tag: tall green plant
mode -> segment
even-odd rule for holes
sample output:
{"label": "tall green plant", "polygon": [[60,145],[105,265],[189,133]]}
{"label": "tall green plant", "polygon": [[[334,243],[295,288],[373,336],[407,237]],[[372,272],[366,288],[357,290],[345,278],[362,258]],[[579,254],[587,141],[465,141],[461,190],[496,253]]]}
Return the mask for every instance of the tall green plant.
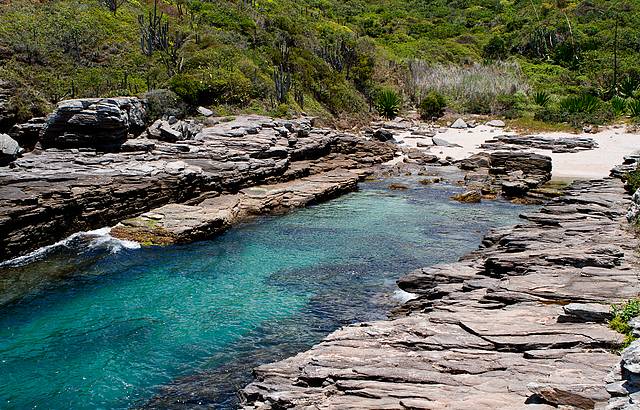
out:
{"label": "tall green plant", "polygon": [[627,104],[629,113],[632,117],[636,119],[640,119],[640,100],[632,99],[627,102]]}
{"label": "tall green plant", "polygon": [[387,119],[391,119],[395,118],[398,114],[401,108],[402,100],[399,94],[395,91],[391,89],[384,89],[378,93],[375,102],[375,107],[378,112]]}
{"label": "tall green plant", "polygon": [[618,96],[614,96],[610,101],[612,113],[617,117],[624,115],[626,112],[627,107],[627,103],[625,99]]}
{"label": "tall green plant", "polygon": [[535,104],[541,107],[546,107],[551,101],[551,97],[547,92],[543,91],[538,91],[533,94],[533,100]]}
{"label": "tall green plant", "polygon": [[559,107],[562,112],[570,114],[574,114],[583,113],[590,114],[595,112],[600,106],[600,100],[596,97],[592,95],[586,94],[585,95],[575,96],[571,96],[567,97],[560,101]]}

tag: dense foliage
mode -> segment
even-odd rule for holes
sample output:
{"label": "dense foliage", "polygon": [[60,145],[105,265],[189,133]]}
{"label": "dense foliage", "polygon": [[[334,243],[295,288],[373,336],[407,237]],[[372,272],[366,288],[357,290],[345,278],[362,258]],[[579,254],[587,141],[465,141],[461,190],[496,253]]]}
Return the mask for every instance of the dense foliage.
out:
{"label": "dense foliage", "polygon": [[[404,102],[418,105],[432,89],[444,95],[454,110],[515,116],[541,108],[540,118],[554,120],[568,112],[575,118],[610,117],[617,115],[640,115],[637,101],[640,81],[640,0],[369,0],[218,0],[126,0],[14,0],[0,5],[0,78],[14,82],[20,91],[11,104],[23,117],[45,110],[47,105],[63,98],[143,93],[158,88],[171,88],[186,104],[211,106],[220,114],[237,111],[272,112],[306,111],[314,114],[337,115],[370,111],[382,89],[392,88],[405,95]],[[603,103],[584,112],[572,109],[566,97],[586,98],[588,94]],[[416,78],[437,78],[442,88],[415,82]],[[465,90],[450,85],[458,80],[470,84]],[[620,102],[608,103],[615,94],[625,100],[623,110]]]}

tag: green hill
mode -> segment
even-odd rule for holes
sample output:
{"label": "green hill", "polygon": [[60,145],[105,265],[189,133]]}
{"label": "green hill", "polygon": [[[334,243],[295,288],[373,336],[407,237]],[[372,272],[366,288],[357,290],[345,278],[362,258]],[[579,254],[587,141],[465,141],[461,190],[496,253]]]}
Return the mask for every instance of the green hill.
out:
{"label": "green hill", "polygon": [[[640,82],[640,1],[570,0],[543,1],[539,0],[382,0],[366,1],[316,0],[210,1],[188,0],[139,2],[135,0],[56,0],[48,1],[12,0],[0,6],[0,77],[17,85],[18,94],[12,98],[12,108],[24,118],[46,111],[49,105],[63,98],[141,94],[154,89],[170,88],[189,106],[206,105],[218,113],[251,112],[278,114],[303,111],[317,115],[355,115],[368,112],[381,88],[392,88],[404,94],[405,104],[416,103],[433,87],[446,96],[449,105],[459,111],[497,113],[516,116],[544,105],[544,96],[560,102],[556,111],[572,111],[562,105],[562,96],[588,94],[607,101],[617,93],[624,98],[632,97]],[[463,86],[482,88],[477,96],[459,88]],[[540,112],[540,118],[554,120],[554,113]],[[493,95],[483,97],[487,86]]]}

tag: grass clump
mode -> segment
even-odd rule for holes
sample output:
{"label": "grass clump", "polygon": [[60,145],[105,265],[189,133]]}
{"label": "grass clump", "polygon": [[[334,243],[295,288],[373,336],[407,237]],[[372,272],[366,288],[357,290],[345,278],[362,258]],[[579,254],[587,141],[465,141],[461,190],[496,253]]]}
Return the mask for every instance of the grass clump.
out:
{"label": "grass clump", "polygon": [[625,337],[622,348],[628,347],[637,338],[632,335],[633,328],[629,325],[629,321],[640,315],[640,299],[632,299],[620,305],[613,305],[612,308],[613,317],[608,324],[610,328],[626,336]]}
{"label": "grass clump", "polygon": [[398,114],[401,108],[402,104],[402,100],[399,94],[395,91],[391,89],[382,89],[378,94],[375,101],[375,106],[377,111],[384,117],[388,119],[394,119]]}

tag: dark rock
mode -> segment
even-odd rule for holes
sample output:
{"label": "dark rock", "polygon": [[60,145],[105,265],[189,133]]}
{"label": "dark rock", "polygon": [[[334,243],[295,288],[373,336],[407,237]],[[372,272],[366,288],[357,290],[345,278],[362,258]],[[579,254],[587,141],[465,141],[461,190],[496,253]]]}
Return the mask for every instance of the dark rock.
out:
{"label": "dark rock", "polygon": [[119,146],[128,138],[129,134],[137,135],[144,130],[146,116],[145,101],[132,97],[117,97],[104,99],[94,98],[86,99],[66,100],[59,103],[56,110],[47,118],[47,123],[42,133],[41,142],[44,148],[75,148],[88,147],[100,149],[112,149]]}
{"label": "dark rock", "polygon": [[12,138],[16,140],[21,147],[27,150],[33,150],[41,135],[46,125],[46,117],[37,117],[31,119],[25,123],[15,125],[10,129],[8,133]]}
{"label": "dark rock", "polygon": [[452,196],[451,199],[452,199],[459,202],[466,203],[477,203],[481,202],[482,197],[482,193],[480,191],[474,190],[472,191],[467,191],[463,193]]}
{"label": "dark rock", "polygon": [[373,138],[379,141],[384,142],[393,142],[394,140],[394,136],[393,132],[389,131],[390,130],[384,128],[380,128],[373,133]]}

